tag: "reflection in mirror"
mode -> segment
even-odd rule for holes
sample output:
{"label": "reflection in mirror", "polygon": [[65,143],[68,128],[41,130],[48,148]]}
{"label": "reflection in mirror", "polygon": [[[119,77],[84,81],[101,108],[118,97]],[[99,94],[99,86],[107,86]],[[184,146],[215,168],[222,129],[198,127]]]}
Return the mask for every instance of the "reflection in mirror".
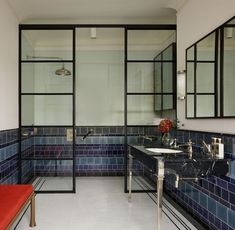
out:
{"label": "reflection in mirror", "polygon": [[186,103],[187,107],[187,117],[189,118],[193,118],[194,116],[194,95],[188,95],[187,98],[187,105]]}
{"label": "reflection in mirror", "polygon": [[[154,88],[155,97],[155,110],[157,111],[174,110],[175,108],[175,97],[176,99],[175,80],[176,73],[175,66],[175,43],[173,43],[170,45],[156,56],[154,59],[155,63],[154,64],[154,82],[155,90]],[[157,101],[161,98],[161,103]],[[161,106],[161,108],[158,107]]]}
{"label": "reflection in mirror", "polygon": [[214,93],[214,63],[199,63],[197,64],[196,85],[197,93]]}
{"label": "reflection in mirror", "polygon": [[[223,108],[224,116],[235,116],[235,104],[233,100],[235,97],[235,80],[234,76],[235,70],[235,27],[225,27],[224,30],[224,59],[223,86]],[[233,20],[234,25],[235,24],[235,20]]]}
{"label": "reflection in mirror", "polygon": [[187,101],[187,105],[186,110],[187,118],[210,117],[215,117],[215,103],[217,83],[215,71],[215,67],[217,62],[216,53],[216,41],[217,33],[213,32],[192,46],[187,49],[186,69],[187,77],[186,82]]}
{"label": "reflection in mirror", "polygon": [[198,42],[196,46],[197,52],[196,51],[197,56],[197,60],[199,60],[204,61],[202,60],[209,61],[214,61],[215,59],[215,33],[213,33],[203,39],[199,42]]}
{"label": "reflection in mirror", "polygon": [[193,93],[194,91],[194,63],[189,63],[188,61],[187,66],[187,87],[186,85],[187,89],[188,94],[189,93]]}
{"label": "reflection in mirror", "polygon": [[215,115],[214,108],[215,110],[214,101],[214,96],[212,95],[198,95],[196,98],[197,111],[196,116],[199,117],[214,117]]}
{"label": "reflection in mirror", "polygon": [[235,105],[232,100],[235,96],[235,80],[234,76],[235,70],[235,18],[233,17],[230,21],[219,27],[187,49],[186,53],[187,83],[186,85],[187,89],[187,118],[192,118],[203,117],[207,118],[230,117],[235,117]]}

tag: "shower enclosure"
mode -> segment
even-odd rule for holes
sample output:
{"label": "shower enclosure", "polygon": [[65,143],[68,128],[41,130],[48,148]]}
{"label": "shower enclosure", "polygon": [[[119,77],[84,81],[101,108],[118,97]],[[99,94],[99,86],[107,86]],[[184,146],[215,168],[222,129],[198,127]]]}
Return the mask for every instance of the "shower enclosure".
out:
{"label": "shower enclosure", "polygon": [[[142,136],[154,134],[157,120],[164,116],[175,118],[176,113],[175,102],[175,55],[173,47],[175,46],[175,25],[20,25],[19,36],[19,165],[19,183],[33,183],[37,192],[75,192],[76,184],[75,176],[124,176],[124,191],[128,192],[127,174],[128,168],[127,145],[140,142]],[[142,168],[138,163],[134,162],[138,173]],[[134,190],[138,191],[141,187],[137,186]]]}

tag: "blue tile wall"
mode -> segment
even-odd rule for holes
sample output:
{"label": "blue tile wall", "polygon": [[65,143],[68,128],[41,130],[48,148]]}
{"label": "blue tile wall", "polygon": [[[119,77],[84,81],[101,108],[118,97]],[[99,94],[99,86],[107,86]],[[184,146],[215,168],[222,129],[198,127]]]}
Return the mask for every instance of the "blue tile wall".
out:
{"label": "blue tile wall", "polygon": [[[124,128],[113,126],[95,127],[76,127],[76,143],[75,150],[76,162],[75,169],[77,175],[82,175],[86,176],[93,175],[123,175],[124,169]],[[34,158],[45,156],[51,157],[59,155],[61,157],[72,157],[72,144],[66,140],[66,128],[56,128],[46,127],[44,128],[38,128],[34,140]],[[60,173],[64,173],[68,167],[62,163],[59,169],[54,160],[49,163],[48,161],[35,161],[35,174],[42,174],[48,172],[52,173],[56,171]],[[93,129],[93,133],[83,140],[83,136],[88,133],[90,129]]]}
{"label": "blue tile wall", "polygon": [[17,163],[18,155],[17,157],[18,151],[18,129],[10,129],[12,130],[8,130],[0,131],[0,184],[14,184],[18,182],[18,170]]}

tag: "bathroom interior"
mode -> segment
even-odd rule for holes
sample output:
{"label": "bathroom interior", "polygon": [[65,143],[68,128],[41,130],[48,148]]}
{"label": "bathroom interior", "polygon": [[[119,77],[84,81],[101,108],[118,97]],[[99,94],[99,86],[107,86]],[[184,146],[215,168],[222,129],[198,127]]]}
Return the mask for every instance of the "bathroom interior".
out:
{"label": "bathroom interior", "polygon": [[[133,215],[134,205],[139,205],[138,215],[126,225],[106,220],[104,225],[97,220],[100,228],[92,226],[84,220],[81,229],[127,229],[217,229],[230,230],[235,229],[235,166],[233,162],[235,151],[235,131],[234,127],[235,105],[233,101],[235,81],[234,77],[235,43],[235,4],[232,0],[223,5],[225,11],[218,17],[221,5],[219,0],[214,3],[210,0],[201,3],[191,0],[181,1],[167,1],[171,8],[165,8],[175,17],[167,19],[151,21],[140,19],[120,22],[103,20],[85,23],[56,20],[52,21],[41,18],[20,18],[23,11],[14,1],[5,0],[0,5],[9,28],[0,39],[3,52],[0,56],[1,104],[3,110],[0,121],[0,184],[32,184],[37,195],[36,202],[38,220],[36,229],[66,229],[64,223],[59,218],[67,220],[66,213],[59,213],[55,220],[46,221],[47,216],[42,217],[45,204],[51,201],[58,202],[68,196],[69,202],[75,202],[86,193],[90,195],[91,191],[82,192],[85,186],[90,187],[98,200],[118,191],[126,205],[121,212]],[[167,140],[163,143],[163,137],[158,124],[164,119],[169,119],[174,123]],[[14,229],[27,229],[27,212],[18,221]],[[213,4],[217,5],[204,26],[202,19]],[[175,150],[174,154],[151,153],[158,148]],[[70,219],[70,229],[76,229],[77,220]],[[199,9],[204,4],[200,17],[193,13],[195,9]],[[109,186],[107,195],[104,188],[96,187],[97,182],[101,186]],[[166,166],[161,178],[161,163]],[[57,221],[61,226],[51,227]],[[214,146],[218,146],[218,151],[213,152]],[[8,42],[15,43],[10,49]],[[80,222],[84,213],[80,213]],[[71,209],[76,214],[76,207]],[[107,199],[102,204],[102,209]],[[139,221],[146,218],[145,222]]]}

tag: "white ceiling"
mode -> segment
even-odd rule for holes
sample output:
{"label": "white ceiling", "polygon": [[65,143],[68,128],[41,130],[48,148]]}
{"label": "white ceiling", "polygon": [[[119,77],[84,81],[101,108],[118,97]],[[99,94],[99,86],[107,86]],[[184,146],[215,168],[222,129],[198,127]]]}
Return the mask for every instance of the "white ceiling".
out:
{"label": "white ceiling", "polygon": [[36,21],[57,21],[60,23],[61,20],[70,20],[78,21],[93,20],[93,23],[96,23],[100,20],[106,21],[112,23],[116,20],[118,22],[130,21],[141,20],[145,21],[152,20],[162,20],[175,21],[177,11],[185,4],[187,0],[6,0],[10,5],[20,22],[21,23],[26,23]]}

